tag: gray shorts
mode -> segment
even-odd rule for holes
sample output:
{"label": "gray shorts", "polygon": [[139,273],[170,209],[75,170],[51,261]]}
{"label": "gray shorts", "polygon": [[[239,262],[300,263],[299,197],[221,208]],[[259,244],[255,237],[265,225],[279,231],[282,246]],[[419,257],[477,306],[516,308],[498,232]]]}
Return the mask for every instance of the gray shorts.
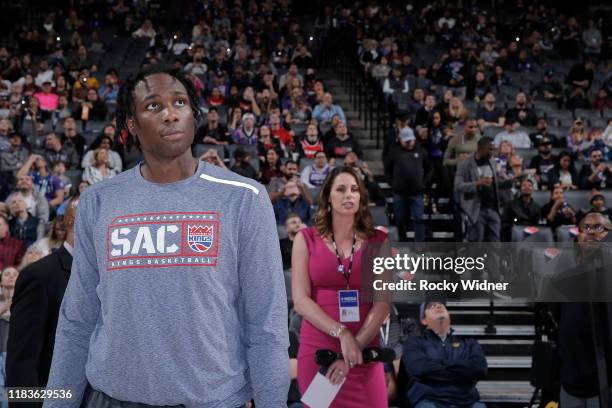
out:
{"label": "gray shorts", "polygon": [[[84,395],[80,408],[150,408],[154,407],[177,408],[185,408],[185,405],[170,405],[160,406],[150,405],[142,403],[121,401],[113,398],[102,392],[94,389],[88,384],[86,389]],[[243,408],[241,406],[235,408]]]}

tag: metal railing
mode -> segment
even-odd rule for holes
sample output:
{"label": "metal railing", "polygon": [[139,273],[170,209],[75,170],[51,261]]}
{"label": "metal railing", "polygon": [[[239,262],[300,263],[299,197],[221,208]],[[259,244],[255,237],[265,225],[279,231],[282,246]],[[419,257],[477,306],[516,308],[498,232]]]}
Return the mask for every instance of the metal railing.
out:
{"label": "metal railing", "polygon": [[381,90],[372,85],[372,79],[366,75],[361,65],[355,56],[342,52],[337,55],[334,69],[338,75],[342,86],[346,91],[349,97],[349,102],[357,113],[359,120],[363,120],[365,130],[370,134],[370,140],[376,140],[376,148],[381,148],[381,141],[391,125],[389,122],[389,115],[385,108],[384,97]]}

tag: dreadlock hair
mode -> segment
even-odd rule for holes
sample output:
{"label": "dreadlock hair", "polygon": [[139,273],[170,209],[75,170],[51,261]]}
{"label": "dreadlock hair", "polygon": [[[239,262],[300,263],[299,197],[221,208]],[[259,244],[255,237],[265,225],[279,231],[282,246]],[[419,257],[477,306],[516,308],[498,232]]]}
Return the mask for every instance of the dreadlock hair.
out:
{"label": "dreadlock hair", "polygon": [[140,144],[138,138],[131,134],[128,129],[127,122],[128,117],[134,116],[134,91],[136,87],[141,81],[146,83],[146,78],[155,74],[166,74],[178,80],[186,89],[194,116],[196,126],[201,116],[201,112],[199,108],[199,98],[195,86],[182,70],[163,64],[157,64],[144,67],[138,72],[129,76],[121,87],[119,92],[116,113],[116,134],[115,141],[117,142],[122,139],[124,133],[126,133],[124,140],[127,147],[135,146],[140,148]]}

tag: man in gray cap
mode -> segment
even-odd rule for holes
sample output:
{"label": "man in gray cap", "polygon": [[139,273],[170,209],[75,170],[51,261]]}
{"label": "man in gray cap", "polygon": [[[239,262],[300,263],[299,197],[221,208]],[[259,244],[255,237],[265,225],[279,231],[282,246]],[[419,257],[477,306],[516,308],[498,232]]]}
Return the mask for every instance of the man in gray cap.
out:
{"label": "man in gray cap", "polygon": [[405,127],[399,131],[397,143],[391,147],[385,163],[385,175],[393,191],[395,219],[399,234],[400,241],[406,241],[406,215],[409,211],[414,225],[414,242],[425,242],[425,229],[422,217],[424,212],[423,194],[431,178],[432,170],[429,162],[427,153],[417,141],[413,131],[410,127]]}

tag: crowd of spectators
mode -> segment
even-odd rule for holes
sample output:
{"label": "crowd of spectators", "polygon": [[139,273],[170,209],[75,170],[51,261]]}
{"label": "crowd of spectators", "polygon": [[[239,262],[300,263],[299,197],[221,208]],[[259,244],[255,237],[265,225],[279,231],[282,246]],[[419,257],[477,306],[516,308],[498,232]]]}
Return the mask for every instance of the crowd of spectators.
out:
{"label": "crowd of spectators", "polygon": [[[382,158],[385,176],[393,192],[393,206],[400,239],[406,238],[405,222],[412,217],[417,241],[426,240],[423,216],[427,202],[435,214],[436,197],[449,196],[455,204],[456,216],[461,217],[461,194],[471,190],[457,181],[458,166],[470,159],[478,170],[494,163],[477,182],[479,204],[488,209],[496,207],[499,224],[498,238],[509,239],[512,225],[575,225],[588,209],[610,216],[601,191],[612,187],[612,71],[609,64],[612,53],[612,33],[609,15],[589,12],[577,18],[540,5],[506,4],[498,11],[479,7],[476,1],[462,7],[438,1],[423,6],[356,2],[349,7],[325,5],[316,19],[312,36],[293,18],[289,0],[214,2],[190,6],[182,28],[171,30],[160,22],[157,2],[130,4],[119,1],[95,8],[80,7],[48,13],[38,25],[19,25],[12,45],[0,48],[0,201],[0,268],[10,275],[57,248],[66,236],[62,217],[68,198],[137,164],[141,155],[126,134],[116,134],[114,113],[122,80],[121,61],[103,64],[113,39],[146,41],[142,65],[167,63],[184,69],[197,88],[203,119],[198,125],[193,150],[200,159],[262,182],[268,189],[280,231],[287,231],[280,243],[285,268],[289,268],[292,241],[298,230],[311,223],[321,185],[333,166],[343,164],[356,168],[366,184],[372,205],[384,205],[385,199],[356,137],[352,135],[347,116],[321,78],[317,58],[339,45],[352,49],[361,69],[395,123],[385,138]],[[591,208],[571,208],[564,196],[572,190],[583,190]],[[541,207],[532,199],[535,191],[550,191],[550,203]],[[11,290],[1,292],[9,306]]]}
{"label": "crowd of spectators", "polygon": [[[455,240],[466,239],[470,221],[461,197],[476,192],[478,204],[494,207],[500,230],[495,236],[510,239],[509,234],[502,234],[501,226],[523,225],[558,226],[560,222],[575,225],[588,208],[570,208],[563,192],[582,189],[584,200],[610,188],[612,149],[612,37],[609,12],[594,7],[579,14],[535,4],[505,3],[496,9],[474,2],[467,5],[433,1],[423,6],[359,2],[350,7],[338,6],[331,11],[331,27],[343,48],[353,50],[349,58],[363,74],[368,87],[379,99],[394,125],[385,138],[382,158],[386,179],[392,189],[394,214],[401,241],[405,239],[406,220],[412,218],[415,240],[424,241],[421,201],[429,204],[431,213],[437,213],[436,197],[450,197],[455,219],[462,219],[464,226],[455,229]],[[495,175],[493,188],[475,179],[461,188],[455,176],[462,163],[477,153],[478,139],[489,136],[494,144],[491,170],[485,169],[488,176]],[[543,207],[522,191],[551,191],[551,202]],[[408,155],[415,149],[423,149],[423,164],[396,158]],[[530,217],[516,216],[515,209],[530,206]]]}

